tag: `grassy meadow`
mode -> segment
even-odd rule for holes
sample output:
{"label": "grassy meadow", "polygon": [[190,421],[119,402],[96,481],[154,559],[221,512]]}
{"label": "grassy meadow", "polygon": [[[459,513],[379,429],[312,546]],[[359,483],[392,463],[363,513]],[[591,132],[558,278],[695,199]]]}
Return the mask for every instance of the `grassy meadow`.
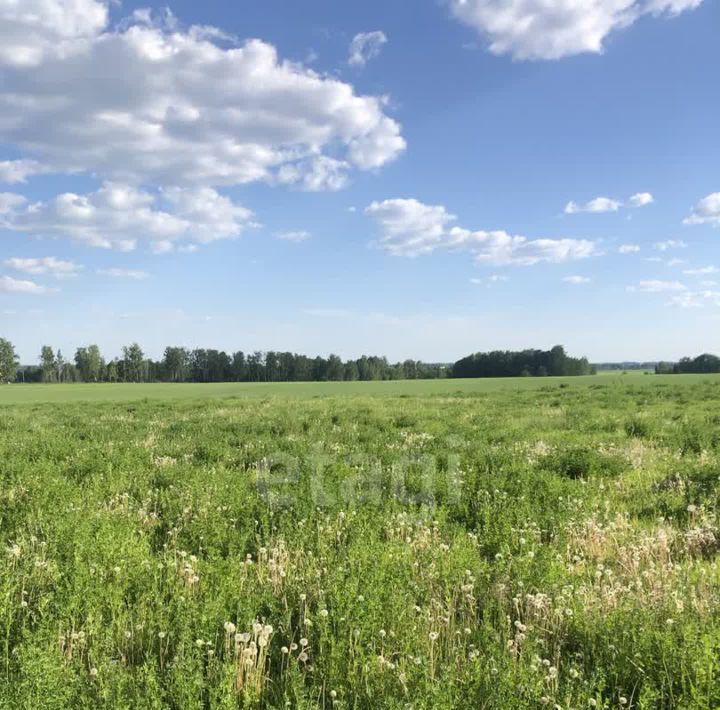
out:
{"label": "grassy meadow", "polygon": [[261,385],[105,385],[7,386],[0,395],[0,708],[683,708],[720,708],[720,525],[717,515],[720,474],[720,377],[615,375],[594,378]]}

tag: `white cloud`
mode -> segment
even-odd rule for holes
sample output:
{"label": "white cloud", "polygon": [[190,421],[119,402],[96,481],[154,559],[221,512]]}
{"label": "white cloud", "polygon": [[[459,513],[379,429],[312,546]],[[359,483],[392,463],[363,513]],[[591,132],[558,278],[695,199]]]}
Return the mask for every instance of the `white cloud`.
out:
{"label": "white cloud", "polygon": [[645,280],[646,281],[641,281],[637,287],[629,287],[629,291],[639,291],[652,293],[667,292],[674,292],[685,291],[686,289],[685,285],[677,281]]}
{"label": "white cloud", "polygon": [[697,203],[691,212],[690,216],[685,219],[684,223],[689,225],[708,224],[716,226],[720,226],[720,192],[716,192],[708,195]]}
{"label": "white cloud", "polygon": [[0,193],[0,216],[6,215],[10,213],[26,203],[26,198],[21,195],[14,193]]}
{"label": "white cloud", "polygon": [[251,212],[210,188],[169,188],[155,194],[122,184],[106,183],[96,191],[82,195],[65,192],[46,202],[29,203],[20,202],[0,219],[0,228],[49,236],[64,236],[90,246],[130,251],[136,247],[138,238],[149,241],[152,251],[161,253],[169,251],[181,244],[205,244],[216,240],[237,237],[245,229],[254,225]]}
{"label": "white cloud", "polygon": [[51,172],[51,170],[37,161],[33,160],[22,159],[20,160],[8,160],[0,161],[0,183],[16,184],[26,182],[27,178],[31,176]]}
{"label": "white cloud", "polygon": [[637,253],[641,251],[640,246],[632,244],[626,244],[620,246],[618,250],[619,254],[628,254]]}
{"label": "white cloud", "polygon": [[297,243],[305,241],[311,237],[310,233],[308,231],[301,230],[297,231],[290,231],[278,233],[275,235],[278,239],[286,241],[293,242]]}
{"label": "white cloud", "polygon": [[566,214],[575,214],[585,212],[594,213],[615,212],[619,210],[622,205],[620,201],[605,197],[597,197],[584,204],[579,204],[571,200],[566,206],[564,210]]}
{"label": "white cloud", "polygon": [[486,278],[488,279],[479,278],[475,277],[470,279],[470,282],[477,285],[485,284],[489,285],[495,283],[500,283],[509,281],[509,277],[505,275],[497,274],[492,274]]}
{"label": "white cloud", "polygon": [[0,63],[21,69],[40,65],[45,60],[51,58],[61,58],[72,53],[76,43],[96,37],[106,25],[108,12],[107,3],[96,0],[0,0]]}
{"label": "white cloud", "polygon": [[705,290],[694,292],[684,292],[676,295],[671,298],[671,304],[685,308],[701,308],[707,306],[716,306],[720,307],[720,291],[714,290]]}
{"label": "white cloud", "polygon": [[107,276],[114,278],[136,280],[143,280],[149,277],[148,273],[144,271],[112,267],[114,268],[100,269],[97,270],[97,274]]}
{"label": "white cloud", "polygon": [[384,32],[380,31],[373,31],[375,32],[359,33],[352,39],[349,49],[349,54],[348,63],[353,66],[364,66],[369,60],[374,58],[379,55],[383,45],[387,43],[387,38]]}
{"label": "white cloud", "polygon": [[687,248],[688,244],[681,240],[665,240],[667,241],[658,242],[653,245],[654,248],[662,252],[675,249],[682,249]]}
{"label": "white cloud", "polygon": [[598,197],[582,204],[572,201],[568,202],[564,210],[566,214],[616,212],[623,208],[638,208],[646,206],[653,203],[654,199],[651,193],[644,192],[634,194],[625,202],[616,199],[605,197]]}
{"label": "white cloud", "polygon": [[577,275],[568,276],[563,278],[563,281],[571,284],[576,285],[586,284],[591,282],[590,278]]}
{"label": "white cloud", "polygon": [[47,293],[49,289],[34,282],[29,280],[20,280],[5,276],[0,276],[0,292],[39,295]]}
{"label": "white cloud", "polygon": [[606,39],[614,31],[628,27],[643,15],[664,16],[671,17],[699,6],[703,0],[555,0],[450,0],[451,12],[456,18],[475,29],[489,40],[489,50],[496,55],[510,54],[516,60],[552,60],[583,53],[602,53]]}
{"label": "white cloud", "polygon": [[[349,171],[376,169],[398,156],[406,148],[398,123],[384,113],[385,97],[359,96],[351,85],[279,57],[273,46],[257,39],[227,48],[216,43],[222,34],[211,28],[180,28],[174,19],[156,22],[147,12],[109,29],[106,4],[97,0],[22,0],[0,0],[0,141],[25,153],[23,160],[35,160],[61,171],[84,171],[119,182],[171,185],[229,185],[263,181],[271,184],[292,183],[307,189],[334,189],[343,185]],[[5,170],[20,175],[26,168],[7,166]]]}
{"label": "white cloud", "polygon": [[443,206],[433,206],[422,203],[414,199],[393,199],[380,202],[375,201],[364,211],[381,224],[383,235],[380,243],[385,250],[392,254],[404,256],[415,256],[431,252],[447,243],[447,225],[457,218],[453,215],[448,213]]}
{"label": "white cloud", "polygon": [[364,212],[379,223],[383,234],[378,244],[390,254],[402,256],[416,256],[430,253],[438,249],[460,250],[472,253],[477,262],[498,265],[530,265],[542,262],[560,262],[584,258],[596,254],[595,244],[591,241],[572,239],[543,239],[531,240],[522,236],[513,236],[502,230],[490,231],[473,231],[449,225],[457,219],[442,206],[427,205],[414,199],[391,199],[380,202],[373,202]]}
{"label": "white cloud", "polygon": [[34,275],[39,275],[50,274],[58,278],[66,278],[76,276],[82,268],[82,267],[71,261],[59,259],[51,256],[52,257],[28,258],[22,258],[14,257],[5,260],[4,264],[15,270]]}
{"label": "white cloud", "polygon": [[653,203],[654,199],[651,193],[645,192],[637,193],[631,196],[628,200],[627,205],[628,207],[639,208]]}
{"label": "white cloud", "polygon": [[708,275],[718,273],[720,272],[720,269],[714,266],[708,266],[704,267],[683,270],[683,273],[687,275]]}

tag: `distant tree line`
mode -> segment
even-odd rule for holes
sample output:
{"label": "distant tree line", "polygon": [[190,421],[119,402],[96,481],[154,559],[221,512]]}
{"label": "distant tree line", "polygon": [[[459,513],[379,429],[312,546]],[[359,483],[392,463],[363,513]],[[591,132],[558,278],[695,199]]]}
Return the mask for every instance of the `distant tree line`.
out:
{"label": "distant tree line", "polygon": [[654,371],[658,374],[697,374],[720,373],[720,357],[707,353],[694,358],[684,357],[678,363],[664,362],[659,362]]}
{"label": "distant tree line", "polygon": [[385,357],[367,356],[344,361],[337,355],[313,358],[289,352],[255,352],[247,354],[241,351],[232,353],[211,349],[190,349],[182,347],[167,347],[161,360],[147,358],[138,343],[122,347],[122,357],[106,360],[96,344],[77,349],[72,359],[66,358],[61,352],[48,345],[42,347],[38,365],[20,367],[12,343],[0,338],[0,382],[12,381],[58,383],[85,382],[194,382],[198,383],[233,382],[332,381],[418,379],[433,379],[447,377],[448,367],[442,364],[431,364],[410,360],[391,364]]}
{"label": "distant tree line", "polygon": [[497,351],[470,355],[458,361],[452,366],[450,376],[454,378],[487,378],[533,376],[571,376],[595,374],[596,370],[586,358],[573,358],[568,356],[562,346],[558,345],[549,350]]}

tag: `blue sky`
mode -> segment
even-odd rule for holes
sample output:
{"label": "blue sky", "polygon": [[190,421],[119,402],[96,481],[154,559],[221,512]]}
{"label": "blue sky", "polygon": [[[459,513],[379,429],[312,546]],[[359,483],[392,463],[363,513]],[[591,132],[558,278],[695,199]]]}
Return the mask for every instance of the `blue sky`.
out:
{"label": "blue sky", "polygon": [[575,0],[552,7],[538,0],[459,0],[388,3],[176,1],[169,5],[95,0],[22,0],[0,0],[0,335],[14,341],[24,362],[33,362],[45,342],[68,353],[95,341],[109,357],[134,340],[157,358],[168,343],[249,351],[273,349],[347,356],[375,353],[445,362],[479,349],[566,346],[572,353],[600,360],[668,358],[720,349],[720,94],[717,90],[719,0]]}

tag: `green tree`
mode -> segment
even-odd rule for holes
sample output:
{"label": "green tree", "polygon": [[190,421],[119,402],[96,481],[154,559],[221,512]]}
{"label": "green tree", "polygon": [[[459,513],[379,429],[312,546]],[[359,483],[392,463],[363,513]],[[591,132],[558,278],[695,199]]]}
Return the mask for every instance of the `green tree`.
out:
{"label": "green tree", "polygon": [[14,347],[11,342],[3,338],[0,338],[0,383],[13,382],[16,377],[18,363],[18,359]]}
{"label": "green tree", "polygon": [[123,346],[124,370],[125,380],[129,382],[142,382],[145,378],[145,363],[144,354],[139,344],[134,343],[129,346]]}
{"label": "green tree", "polygon": [[85,382],[97,382],[101,380],[104,369],[104,363],[98,345],[92,345],[88,347],[78,348],[75,357],[75,363],[80,379]]}
{"label": "green tree", "polygon": [[58,377],[57,364],[54,351],[51,346],[46,345],[41,348],[40,358],[42,373],[42,382],[56,382]]}

